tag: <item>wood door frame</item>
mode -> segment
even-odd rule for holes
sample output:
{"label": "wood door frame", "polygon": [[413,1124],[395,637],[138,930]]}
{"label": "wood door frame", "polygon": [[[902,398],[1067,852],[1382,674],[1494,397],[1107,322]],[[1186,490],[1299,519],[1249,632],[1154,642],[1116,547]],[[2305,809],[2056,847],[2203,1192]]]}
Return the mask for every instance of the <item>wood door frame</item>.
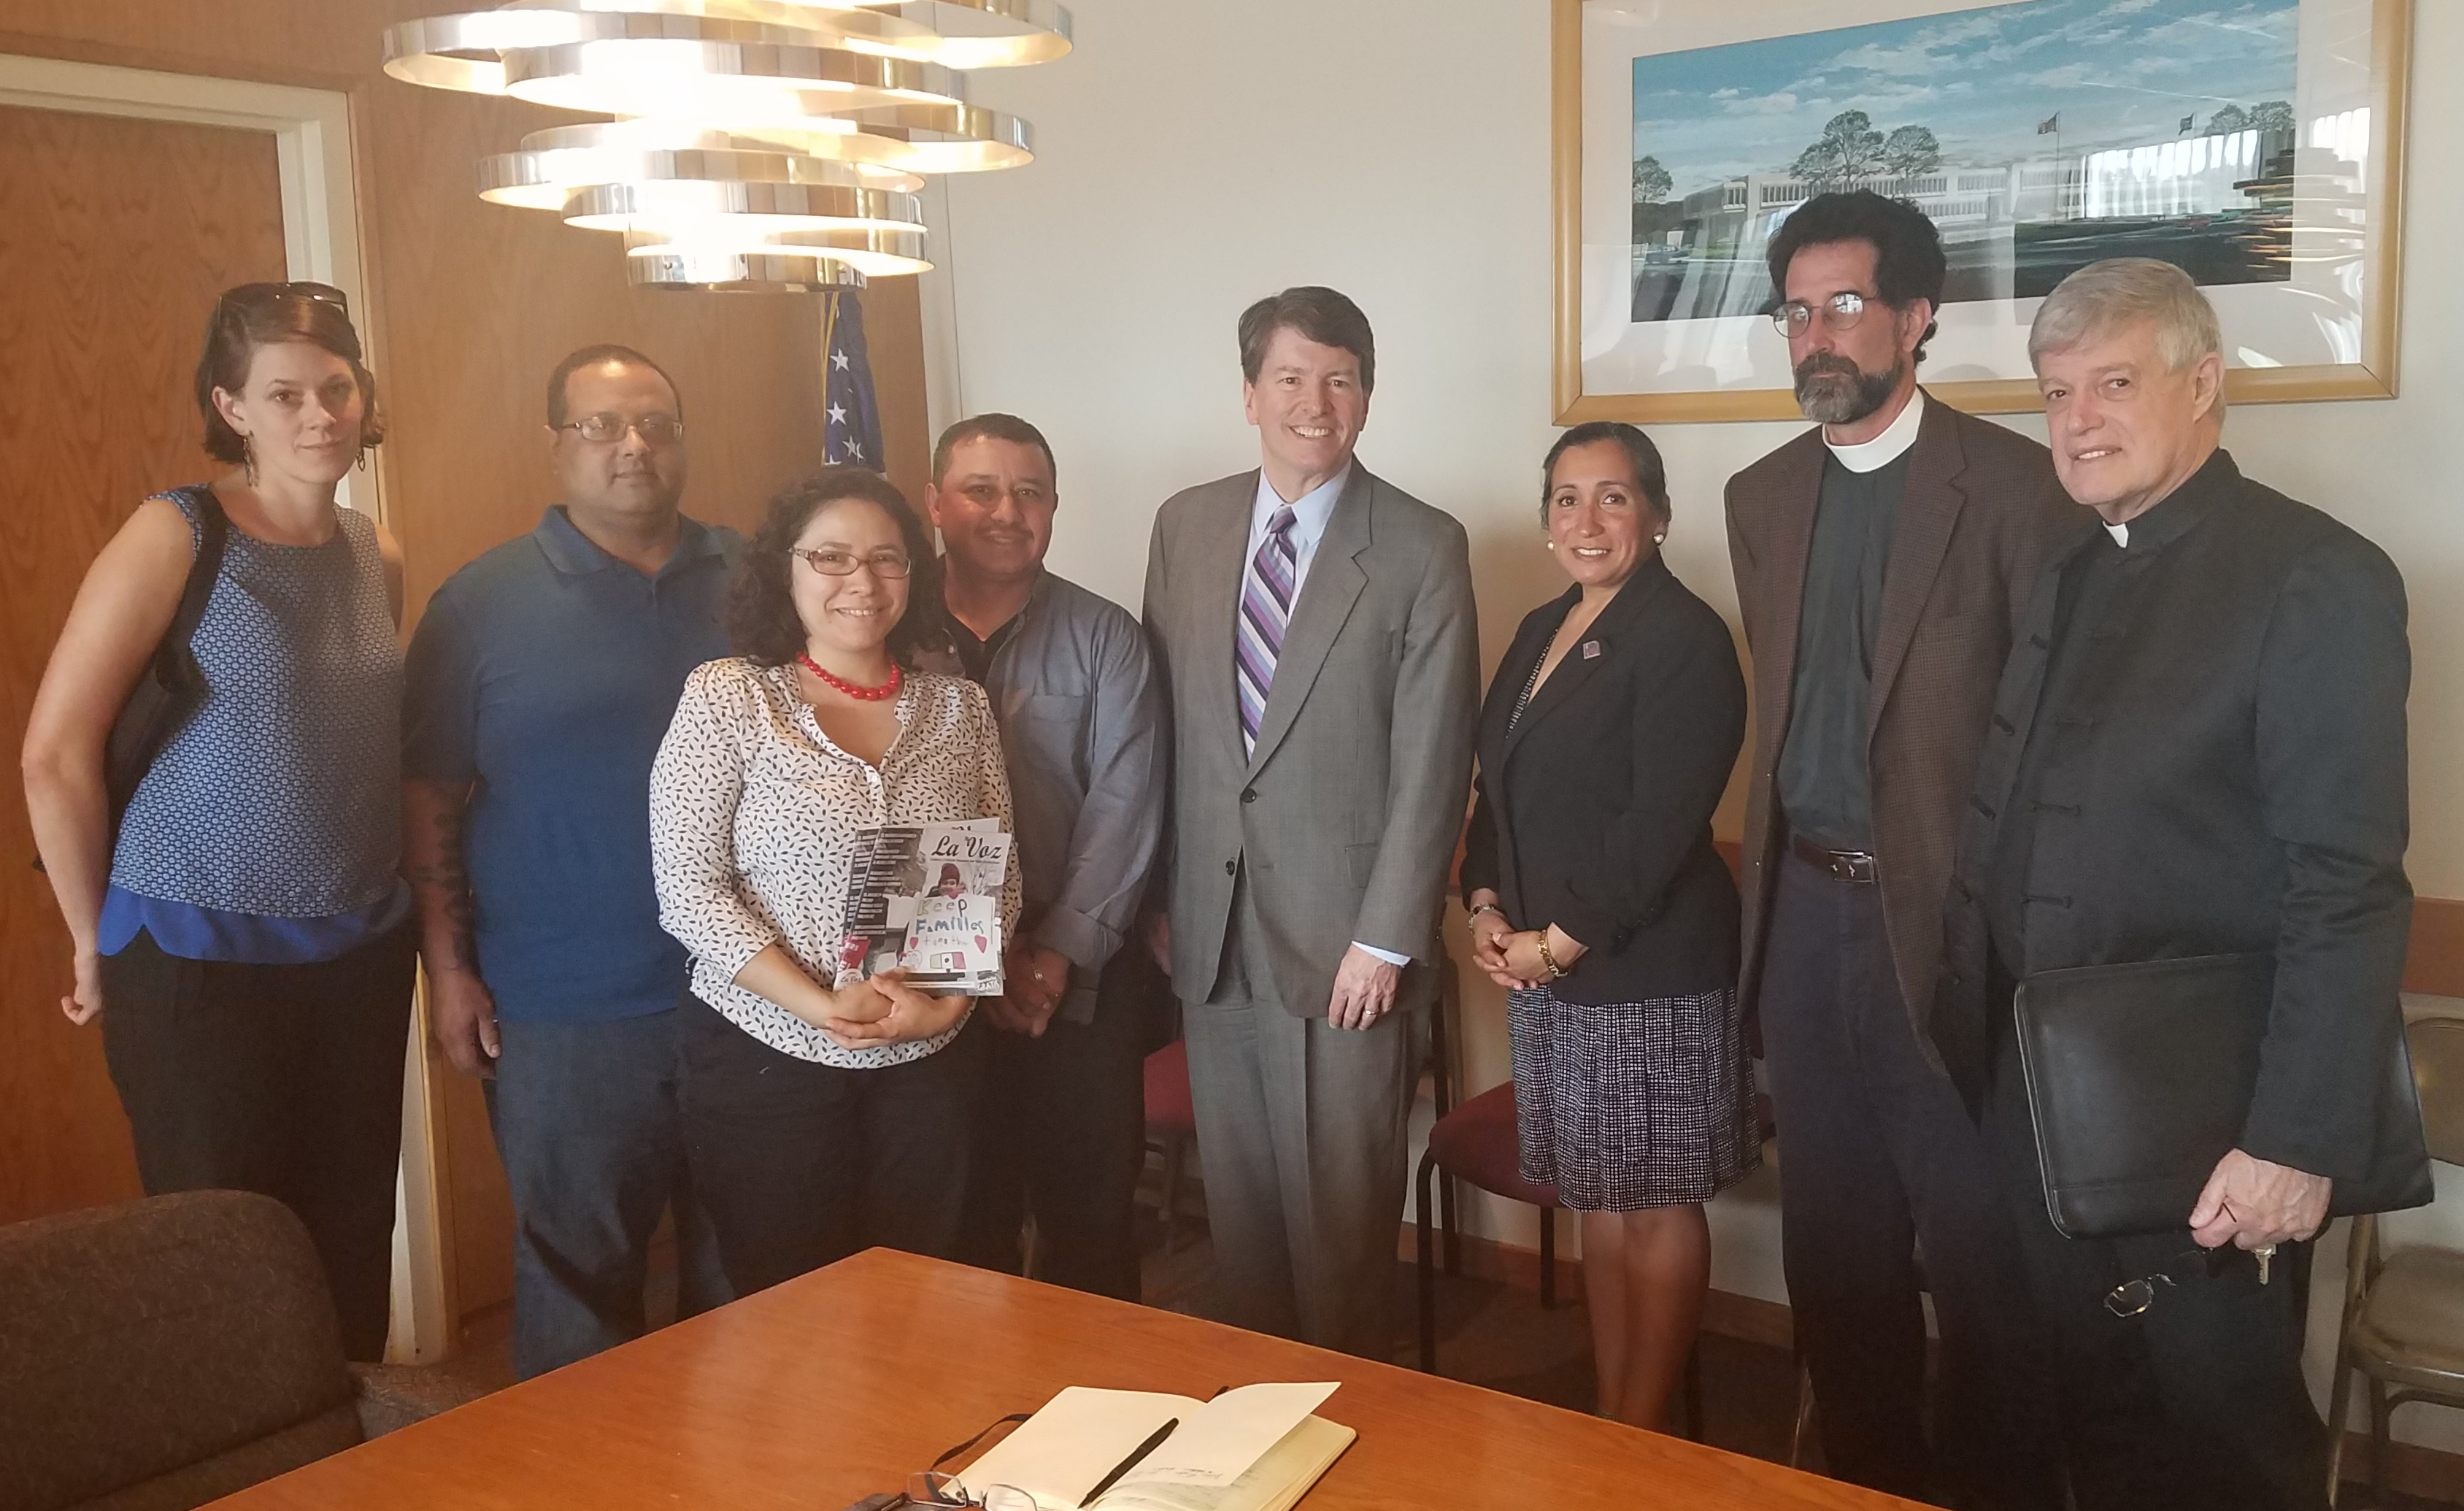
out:
{"label": "wood door frame", "polygon": [[[288,277],[325,282],[344,291],[372,367],[381,366],[367,300],[348,96],[342,92],[0,53],[0,105],[191,123],[264,133],[274,138],[277,158]],[[444,1358],[454,1343],[455,1320],[449,1302],[437,1135],[426,1061],[424,994],[407,1042],[403,1149],[397,1180],[389,1359],[405,1364]],[[340,501],[383,522],[385,517],[382,451],[376,467],[346,475],[337,491]]]}

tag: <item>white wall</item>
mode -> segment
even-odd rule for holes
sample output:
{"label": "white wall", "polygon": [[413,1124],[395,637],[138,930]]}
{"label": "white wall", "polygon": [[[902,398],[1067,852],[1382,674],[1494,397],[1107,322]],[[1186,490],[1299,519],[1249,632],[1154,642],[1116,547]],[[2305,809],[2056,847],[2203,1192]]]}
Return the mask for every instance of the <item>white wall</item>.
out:
{"label": "white wall", "polygon": [[[1256,464],[1256,443],[1242,417],[1233,322],[1247,301],[1290,283],[1330,283],[1357,299],[1377,329],[1380,369],[1361,458],[1377,473],[1463,519],[1471,532],[1485,656],[1493,662],[1524,611],[1561,585],[1537,543],[1538,462],[1551,438],[1549,6],[1542,0],[1073,0],[1079,51],[1058,64],[977,79],[976,97],[1035,123],[1040,156],[1027,169],[948,181],[950,234],[936,252],[949,273],[957,394],[935,394],[936,413],[1011,409],[1043,426],[1058,452],[1063,503],[1051,565],[1135,609],[1154,507],[1177,488]],[[2247,472],[2336,513],[2387,547],[2407,574],[2413,610],[2414,883],[2425,896],[2464,897],[2464,786],[2453,774],[2464,735],[2464,534],[2452,507],[2464,469],[2464,362],[2456,352],[2464,307],[2451,249],[2464,239],[2464,214],[2443,188],[2464,178],[2464,6],[2442,0],[2419,8],[2410,150],[2410,203],[2401,400],[2243,408],[2233,416],[2227,440]],[[1796,424],[1655,427],[1668,464],[1676,522],[1665,551],[1678,575],[1734,618],[1720,510],[1723,481],[1800,429]],[[1769,1173],[1719,1204],[1715,1284],[1749,1295],[1781,1297]],[[1477,978],[1465,1011],[1471,1086],[1507,1078],[1502,999]],[[1529,1210],[1481,1212],[1480,1228],[1530,1243]],[[2040,418],[2010,420],[2041,439]]]}

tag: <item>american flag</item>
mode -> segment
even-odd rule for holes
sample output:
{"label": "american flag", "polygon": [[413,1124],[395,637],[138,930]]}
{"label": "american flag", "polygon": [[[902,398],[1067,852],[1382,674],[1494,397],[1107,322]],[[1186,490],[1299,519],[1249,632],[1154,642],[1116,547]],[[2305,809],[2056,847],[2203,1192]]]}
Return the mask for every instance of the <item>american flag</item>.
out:
{"label": "american flag", "polygon": [[825,462],[859,464],[880,472],[884,463],[879,413],[863,328],[861,300],[847,291],[832,291],[825,325],[824,345],[825,356]]}
{"label": "american flag", "polygon": [[2036,127],[2036,134],[2052,134],[2059,131],[2059,112],[2039,122]]}

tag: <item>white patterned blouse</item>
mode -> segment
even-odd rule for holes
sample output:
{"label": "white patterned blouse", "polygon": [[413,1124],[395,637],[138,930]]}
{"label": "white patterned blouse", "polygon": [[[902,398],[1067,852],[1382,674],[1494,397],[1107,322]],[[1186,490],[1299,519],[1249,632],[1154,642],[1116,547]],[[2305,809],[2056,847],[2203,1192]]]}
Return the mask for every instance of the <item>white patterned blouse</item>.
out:
{"label": "white patterned blouse", "polygon": [[[791,672],[729,657],[705,663],[692,673],[651,771],[649,798],[653,874],[663,927],[693,952],[693,991],[758,1040],[794,1057],[856,1070],[917,1060],[949,1043],[966,1020],[929,1039],[847,1051],[773,1002],[735,983],[736,974],[766,946],[778,943],[817,982],[833,981],[855,832],[866,825],[996,817],[1012,829],[1012,804],[996,725],[982,689],[962,678],[910,674],[894,706],[900,729],[877,767],[845,751],[823,734]],[[1021,880],[1014,862],[1000,900],[1005,938],[1015,929]]]}

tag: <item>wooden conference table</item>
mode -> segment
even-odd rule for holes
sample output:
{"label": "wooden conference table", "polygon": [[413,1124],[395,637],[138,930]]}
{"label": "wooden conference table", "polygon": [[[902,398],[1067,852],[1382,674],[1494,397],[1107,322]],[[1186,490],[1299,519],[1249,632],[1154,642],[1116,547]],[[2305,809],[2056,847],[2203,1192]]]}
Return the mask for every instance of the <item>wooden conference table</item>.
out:
{"label": "wooden conference table", "polygon": [[1344,1382],[1319,1414],[1358,1429],[1359,1438],[1302,1503],[1302,1511],[1424,1511],[1428,1508],[1901,1508],[1910,1503],[1755,1460],[1472,1387],[1209,1322],[878,1249],[311,1465],[216,1503],[231,1511],[430,1508],[532,1511],[554,1507],[834,1511],[887,1488],[1005,1413],[1035,1409],[1064,1385],[1163,1390],[1205,1398],[1220,1386],[1275,1380]]}

